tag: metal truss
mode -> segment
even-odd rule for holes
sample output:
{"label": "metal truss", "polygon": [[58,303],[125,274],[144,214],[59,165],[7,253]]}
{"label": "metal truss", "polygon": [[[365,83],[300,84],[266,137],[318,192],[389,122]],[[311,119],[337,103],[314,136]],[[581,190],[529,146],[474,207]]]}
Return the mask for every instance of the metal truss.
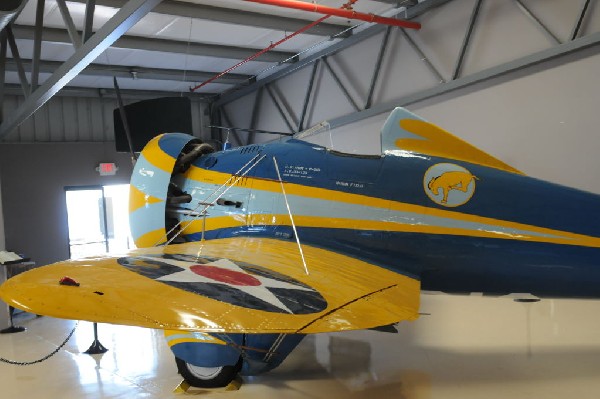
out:
{"label": "metal truss", "polygon": [[[377,62],[378,67],[373,72],[368,98],[364,100],[365,105],[370,106],[375,86],[378,81],[379,69],[386,52],[387,42],[391,30],[388,26],[376,25],[351,36],[323,50],[298,61],[289,67],[244,87],[239,85],[226,94],[221,96],[211,104],[211,117],[214,123],[222,124],[222,120],[227,126],[233,126],[225,108],[226,104],[256,92],[262,94],[263,89],[267,92],[275,111],[281,118],[290,132],[296,133],[306,128],[310,104],[318,94],[318,88],[315,84],[316,77],[321,69],[332,79],[356,112],[360,112],[363,108],[352,96],[346,84],[340,79],[340,75],[331,64],[328,58],[335,56],[335,54],[360,42],[383,32],[386,38],[381,46]],[[311,72],[303,102],[301,114],[296,117],[284,95],[277,92],[276,85],[277,81],[307,66],[312,66]],[[426,0],[418,4],[411,1],[394,1],[398,8],[397,14],[403,11],[403,19],[413,19],[431,9],[449,2],[451,0]],[[261,113],[265,111],[262,106],[261,97],[258,93],[254,99],[254,106],[251,121],[252,126],[256,125]],[[238,144],[251,144],[255,138],[253,133],[245,143],[235,137]],[[218,135],[222,141],[223,131],[213,131],[213,136]],[[401,8],[405,6],[412,6],[409,8]]]}
{"label": "metal truss", "polygon": [[[310,102],[314,102],[320,94],[316,88],[316,71],[320,68],[326,69],[354,111],[345,115],[328,119],[330,127],[334,128],[359,121],[391,110],[397,106],[405,106],[479,83],[519,71],[529,72],[531,67],[600,45],[600,32],[584,34],[585,22],[598,0],[581,0],[579,8],[568,39],[562,41],[527,4],[527,0],[512,0],[513,5],[548,39],[550,47],[517,59],[496,65],[477,72],[464,74],[465,64],[480,22],[482,6],[489,0],[475,0],[456,59],[454,66],[448,78],[444,78],[443,74],[426,55],[426,51],[416,41],[417,34],[399,30],[402,45],[407,43],[422,62],[436,83],[432,86],[418,92],[402,93],[392,100],[377,103],[372,96],[382,69],[382,59],[397,49],[389,45],[386,28],[377,26],[369,28],[342,41],[250,85],[222,95],[213,105],[213,111],[223,110],[233,102],[262,87],[276,87],[278,81],[291,76],[301,68],[312,66],[312,72],[301,76],[309,76],[302,109],[298,111],[298,124],[292,127],[286,118],[286,125],[292,133],[306,128],[308,118],[307,111]],[[356,45],[377,34],[382,38],[380,50],[372,71],[365,71],[364,75],[370,77],[369,89],[359,101],[351,95],[344,82],[352,81],[333,69],[331,61],[336,59],[341,51]],[[443,5],[445,1],[424,1],[418,4],[422,8],[418,14],[415,6],[407,10],[413,12],[412,17],[420,14],[435,6]],[[274,110],[260,109],[259,113],[278,112],[284,116],[277,105]],[[294,119],[294,113],[285,117]],[[397,69],[402,70],[402,60]],[[278,102],[285,102],[285,98],[280,98]],[[296,92],[287,95],[298,95]]]}
{"label": "metal truss", "polygon": [[[64,23],[64,29],[44,27],[44,12],[45,0],[36,0],[36,26],[23,26],[12,24],[2,31],[0,39],[0,73],[4,81],[6,71],[18,73],[21,90],[18,94],[25,96],[25,102],[5,121],[0,113],[0,140],[32,114],[78,74],[97,76],[119,76],[143,79],[162,80],[182,80],[180,71],[165,69],[90,64],[106,47],[112,47],[236,59],[245,58],[254,53],[254,49],[131,36],[123,34],[148,11],[170,15],[288,31],[306,25],[305,20],[247,12],[174,0],[68,0],[86,4],[82,31],[77,30],[65,0],[55,0]],[[296,118],[282,94],[274,86],[264,90],[290,129],[299,129],[304,121]],[[47,61],[41,60],[42,42],[69,43],[76,53],[65,62]],[[92,31],[93,16],[97,6],[106,6],[121,9],[96,35]],[[343,32],[345,26],[330,24],[320,24],[309,32],[314,35],[344,37],[351,35],[351,31]],[[271,51],[261,56],[258,61],[281,63],[298,61],[294,53],[282,51]],[[253,83],[254,77],[232,73],[221,78],[215,83],[228,84],[243,87]],[[64,92],[87,97],[103,96],[111,91],[100,89],[73,88]],[[19,39],[33,41],[33,54],[24,58],[16,44]],[[205,71],[185,73],[185,81],[194,82],[205,80],[208,76]],[[380,0],[400,7],[411,5],[416,10],[424,8],[415,1]],[[4,94],[15,94],[15,85],[3,85],[0,97],[0,107]],[[253,126],[257,123],[260,113],[257,107],[252,119]],[[53,74],[40,86],[40,74]],[[336,79],[337,75],[325,60],[324,65]],[[305,113],[309,98],[313,92],[312,86],[307,94]],[[430,3],[443,3],[449,0],[425,0]],[[6,59],[6,48],[10,48],[12,59]],[[199,97],[210,98],[211,93],[202,93]],[[251,142],[254,138],[254,132],[247,137]],[[140,5],[141,12],[135,9],[136,4]],[[106,29],[112,24],[114,30]],[[115,22],[120,19],[121,26]]]}
{"label": "metal truss", "polygon": [[[105,98],[116,99],[116,93],[114,89],[110,88],[96,88],[84,87],[66,86],[53,96],[56,97],[70,97],[93,98]],[[133,100],[145,100],[149,98],[164,97],[170,97],[174,95],[174,91],[120,89],[121,97]],[[183,92],[176,95],[181,96],[189,97],[192,101],[196,101],[206,103],[210,103],[217,94],[211,93],[197,93]],[[2,95],[23,96],[22,88],[16,84],[4,84],[4,91],[0,91],[0,99]]]}
{"label": "metal truss", "polygon": [[[190,43],[182,41],[165,39],[151,38],[124,35],[114,42],[111,47],[135,50],[142,50],[155,51],[202,56],[206,56],[230,59],[243,59],[255,54],[258,49],[202,43]],[[80,45],[80,41],[77,31],[70,33],[70,28],[67,33],[63,29],[49,28],[42,28],[42,35],[45,41],[59,43],[72,43],[77,49]],[[257,58],[257,61],[274,62],[283,62],[292,58],[295,54],[291,52],[281,51],[272,51],[264,54]],[[34,40],[35,38],[37,27],[16,25],[12,28],[16,38],[21,39]]]}
{"label": "metal truss", "polygon": [[[162,0],[130,0],[108,21],[95,33],[91,35],[91,22],[94,10],[95,0],[88,0],[86,8],[85,25],[80,46],[78,36],[70,37],[76,50],[73,55],[61,65],[55,71],[41,86],[37,87],[40,67],[40,51],[43,32],[43,12],[44,0],[38,0],[34,36],[34,50],[31,69],[32,69],[31,82],[28,82],[24,72],[23,64],[17,48],[11,24],[5,28],[7,40],[18,70],[25,100],[10,117],[2,121],[0,128],[0,139],[9,133],[31,115],[67,84],[84,69],[106,49],[110,46],[154,7]],[[6,58],[4,49],[4,57],[0,58],[1,69],[5,70]]]}
{"label": "metal truss", "polygon": [[[205,80],[214,76],[214,72],[194,71],[186,71],[184,77],[181,70],[177,69],[153,68],[134,66],[124,66],[92,63],[80,72],[80,75],[93,76],[100,76],[137,79],[164,80],[169,81],[183,81],[191,83]],[[33,61],[28,59],[13,58],[6,60],[5,67],[6,71],[19,72],[20,68],[25,72],[32,72],[32,74],[37,74],[33,70]],[[214,80],[214,83],[218,83],[234,85],[240,85],[247,84],[251,79],[252,75],[236,74],[228,74]],[[40,61],[38,65],[37,73],[53,73],[64,63],[57,61]]]}
{"label": "metal truss", "polygon": [[[182,1],[168,0],[163,0],[161,4],[154,8],[153,12],[162,14],[202,20],[208,20],[238,25],[251,26],[263,29],[271,29],[286,32],[295,31],[301,28],[307,24],[307,20],[283,17],[252,12],[247,11],[241,12],[239,10],[219,7],[210,5],[196,4]],[[314,35],[325,36],[331,36],[339,34],[345,27],[338,25],[324,23],[318,25],[311,29],[310,33]],[[120,8],[125,4],[127,0],[96,0],[96,5],[111,7],[116,8]],[[80,3],[86,3],[86,0],[68,0]],[[393,3],[398,3],[394,0]]]}
{"label": "metal truss", "polygon": [[597,0],[584,0],[576,22],[569,40],[563,43],[544,25],[538,17],[525,7],[521,0],[513,0],[536,27],[550,38],[554,46],[545,50],[465,76],[461,76],[460,72],[464,62],[464,55],[468,51],[470,41],[477,19],[482,0],[477,0],[473,9],[452,79],[447,82],[442,81],[437,86],[415,93],[401,96],[394,100],[378,104],[370,108],[366,108],[357,113],[346,115],[328,120],[332,129],[356,122],[389,111],[398,106],[406,106],[479,83],[485,82],[505,75],[519,71],[587,49],[600,45],[600,31],[580,38],[582,23],[585,19],[590,8],[590,2]]}
{"label": "metal truss", "polygon": [[[243,88],[237,87],[224,94],[215,102],[214,106],[218,108],[255,91],[260,87],[280,79],[325,57],[338,53],[343,50],[385,31],[388,27],[381,25],[375,25],[351,36],[335,44],[302,59],[290,66],[266,77],[247,87]],[[397,14],[402,13],[402,17],[407,20],[413,19],[432,9],[440,6],[451,1],[449,0],[425,0],[420,3],[406,10],[402,9],[397,10]]]}

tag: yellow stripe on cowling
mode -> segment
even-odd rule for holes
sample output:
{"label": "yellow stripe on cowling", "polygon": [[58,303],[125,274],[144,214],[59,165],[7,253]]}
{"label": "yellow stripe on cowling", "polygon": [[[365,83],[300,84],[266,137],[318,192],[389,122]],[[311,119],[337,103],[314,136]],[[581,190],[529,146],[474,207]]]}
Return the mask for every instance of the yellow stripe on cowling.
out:
{"label": "yellow stripe on cowling", "polygon": [[165,243],[167,241],[165,228],[162,228],[146,233],[139,237],[134,239],[136,246],[140,248],[146,248],[155,246],[161,244]]}
{"label": "yellow stripe on cowling", "polygon": [[161,202],[162,200],[158,198],[145,193],[141,191],[133,185],[130,185],[129,200],[129,212],[131,213],[137,210],[150,204]]}
{"label": "yellow stripe on cowling", "polygon": [[176,160],[176,159],[166,153],[160,148],[159,143],[160,139],[163,135],[157,136],[147,143],[142,152],[145,159],[150,163],[156,167],[170,174],[172,173]]}
{"label": "yellow stripe on cowling", "polygon": [[[336,202],[365,206],[415,214],[449,219],[458,221],[475,223],[502,228],[530,231],[534,233],[564,237],[565,241],[559,243],[595,247],[600,247],[600,238],[568,232],[503,220],[468,214],[450,210],[446,210],[411,204],[404,203],[373,197],[320,188],[289,183],[285,183],[286,195],[294,195],[303,197],[331,201],[334,197]],[[222,184],[232,175],[192,167],[188,173],[188,178],[205,183]],[[245,184],[246,188],[250,187],[254,190],[266,191],[281,194],[281,187],[279,182],[266,179],[251,178]],[[474,236],[483,236],[479,230],[472,230],[462,229],[462,234],[455,233],[458,229],[440,226],[446,232],[433,234],[450,234]],[[240,224],[230,225],[229,222],[210,220],[216,218],[207,218],[207,230],[240,226]],[[510,236],[500,231],[484,233],[497,238],[528,240],[520,236]],[[345,225],[353,226],[343,228],[365,229],[367,221],[357,219]],[[269,225],[280,224],[267,221],[275,215],[264,215],[254,214],[251,218],[264,218],[265,224]],[[532,236],[531,241],[542,242],[554,242],[549,238]],[[398,228],[391,230],[387,225],[377,230],[392,231],[410,231],[405,228]],[[320,222],[311,227],[329,227],[331,223]],[[431,232],[438,227],[435,226],[422,226]],[[382,223],[397,224],[401,226],[411,226],[392,222],[378,222]],[[258,219],[251,219],[249,224],[264,224],[252,221]],[[221,227],[210,227],[212,222],[214,226],[220,225]],[[288,219],[287,214],[282,216]]]}
{"label": "yellow stripe on cowling", "polygon": [[471,145],[457,137],[435,125],[424,121],[413,119],[404,119],[399,122],[400,127],[407,131],[423,138],[424,139],[408,138],[399,138],[395,143],[399,149],[435,156],[468,162],[503,170],[509,172],[520,174],[524,174],[523,173],[483,151]]}

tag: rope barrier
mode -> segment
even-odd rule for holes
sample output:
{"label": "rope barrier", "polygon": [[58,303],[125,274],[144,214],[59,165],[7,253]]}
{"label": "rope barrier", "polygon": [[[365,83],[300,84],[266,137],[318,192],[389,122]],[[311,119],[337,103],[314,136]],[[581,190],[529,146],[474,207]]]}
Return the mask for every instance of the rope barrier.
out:
{"label": "rope barrier", "polygon": [[63,342],[53,351],[49,354],[45,356],[40,359],[32,361],[23,362],[11,360],[1,357],[0,358],[0,362],[9,364],[14,365],[22,366],[26,366],[40,363],[48,359],[53,356],[61,350],[67,343],[73,335],[78,326],[79,322],[77,322],[74,327]]}

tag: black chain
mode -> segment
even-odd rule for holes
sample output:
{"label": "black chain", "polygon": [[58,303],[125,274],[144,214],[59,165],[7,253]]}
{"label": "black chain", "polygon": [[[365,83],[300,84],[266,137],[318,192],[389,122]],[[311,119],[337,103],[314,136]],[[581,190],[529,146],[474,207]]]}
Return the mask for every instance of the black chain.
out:
{"label": "black chain", "polygon": [[61,350],[65,346],[72,336],[78,326],[79,322],[77,322],[74,327],[63,342],[53,351],[49,354],[42,358],[37,360],[26,362],[22,362],[6,359],[0,356],[0,362],[10,364],[12,365],[25,366],[31,365],[43,362],[53,356]]}

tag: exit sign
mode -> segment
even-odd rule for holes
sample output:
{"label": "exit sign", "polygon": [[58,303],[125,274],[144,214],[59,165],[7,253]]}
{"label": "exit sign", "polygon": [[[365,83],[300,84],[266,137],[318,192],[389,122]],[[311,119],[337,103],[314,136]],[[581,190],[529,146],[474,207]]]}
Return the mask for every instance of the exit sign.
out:
{"label": "exit sign", "polygon": [[115,175],[118,170],[118,168],[115,163],[100,163],[96,170],[99,172],[100,176],[106,176]]}

